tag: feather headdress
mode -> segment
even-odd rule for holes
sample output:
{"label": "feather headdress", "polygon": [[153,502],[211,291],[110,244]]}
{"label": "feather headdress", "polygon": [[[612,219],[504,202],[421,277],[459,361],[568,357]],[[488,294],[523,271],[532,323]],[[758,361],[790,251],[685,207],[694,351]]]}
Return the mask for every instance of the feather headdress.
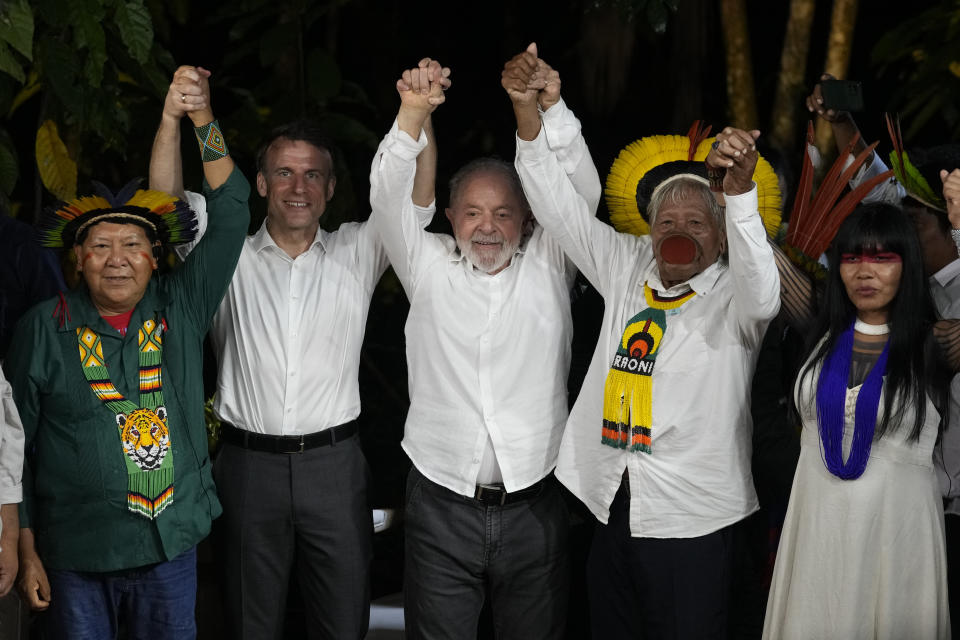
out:
{"label": "feather headdress", "polygon": [[[606,180],[605,194],[612,225],[621,232],[643,235],[650,233],[646,209],[654,189],[666,179],[678,173],[690,173],[706,177],[704,161],[715,138],[708,137],[711,129],[696,120],[686,135],[662,135],[645,137],[630,143],[622,150],[612,165]],[[759,210],[768,234],[773,237],[780,226],[781,214],[781,196],[778,179],[771,165],[760,156],[753,176],[758,188]]]}
{"label": "feather headdress", "polygon": [[144,227],[150,237],[164,244],[177,244],[192,241],[196,235],[197,225],[195,214],[184,201],[161,191],[137,189],[139,180],[133,180],[115,194],[98,182],[93,182],[96,195],[81,197],[47,209],[41,222],[40,231],[41,245],[54,248],[72,246],[91,225],[101,222],[131,223]]}
{"label": "feather headdress", "polygon": [[814,137],[812,121],[808,126],[803,164],[792,211],[782,247],[791,260],[818,278],[824,277],[823,267],[816,260],[825,252],[843,221],[875,186],[890,178],[893,172],[889,170],[866,181],[840,197],[854,175],[872,154],[878,142],[871,144],[855,158],[847,168],[843,167],[860,138],[857,134],[839,155],[821,183],[815,195],[811,198],[814,170],[811,149]]}

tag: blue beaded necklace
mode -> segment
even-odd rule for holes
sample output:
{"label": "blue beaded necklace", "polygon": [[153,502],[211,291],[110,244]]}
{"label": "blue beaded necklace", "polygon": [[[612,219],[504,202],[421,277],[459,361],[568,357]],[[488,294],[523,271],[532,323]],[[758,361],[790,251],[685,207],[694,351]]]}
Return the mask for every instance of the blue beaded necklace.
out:
{"label": "blue beaded necklace", "polygon": [[[843,441],[846,395],[853,350],[855,322],[851,324],[838,338],[829,354],[825,357],[818,381],[816,397],[818,424],[824,464],[833,475],[846,480],[856,479],[864,472],[872,445],[889,348],[889,340],[862,385],[856,402],[854,431],[848,460],[843,461]],[[864,330],[863,333],[882,334],[882,330]],[[872,326],[857,322],[858,329]]]}

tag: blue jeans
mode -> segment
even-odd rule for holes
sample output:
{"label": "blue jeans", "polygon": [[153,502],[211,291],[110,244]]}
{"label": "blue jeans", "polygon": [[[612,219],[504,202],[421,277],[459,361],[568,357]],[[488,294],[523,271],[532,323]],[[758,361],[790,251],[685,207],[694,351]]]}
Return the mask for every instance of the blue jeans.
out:
{"label": "blue jeans", "polygon": [[78,640],[111,640],[117,637],[119,624],[123,624],[131,640],[191,640],[197,636],[194,612],[197,588],[196,567],[196,549],[192,548],[169,561],[141,568],[106,573],[57,570],[47,570],[51,591],[51,604],[43,618],[44,638]]}

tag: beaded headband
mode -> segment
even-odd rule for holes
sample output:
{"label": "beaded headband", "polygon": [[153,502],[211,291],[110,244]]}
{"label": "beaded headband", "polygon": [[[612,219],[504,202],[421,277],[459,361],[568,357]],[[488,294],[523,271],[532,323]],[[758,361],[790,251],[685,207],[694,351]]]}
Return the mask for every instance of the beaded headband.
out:
{"label": "beaded headband", "polygon": [[83,232],[91,226],[100,222],[110,222],[138,224],[151,232],[162,244],[176,244],[188,242],[196,238],[197,224],[195,214],[184,201],[161,191],[136,189],[138,181],[134,180],[114,195],[100,183],[93,182],[97,195],[83,197],[46,209],[40,225],[40,239],[43,246],[57,248],[74,245]]}

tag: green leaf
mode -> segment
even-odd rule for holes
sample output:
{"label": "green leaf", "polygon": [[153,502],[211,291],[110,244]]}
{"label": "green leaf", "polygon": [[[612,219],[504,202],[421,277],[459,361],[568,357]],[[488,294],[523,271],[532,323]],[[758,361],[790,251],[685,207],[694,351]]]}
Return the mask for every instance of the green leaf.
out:
{"label": "green leaf", "polygon": [[132,58],[142,64],[147,62],[153,42],[153,28],[151,16],[142,2],[131,1],[119,5],[114,15],[114,21],[120,31],[121,38]]}
{"label": "green leaf", "polygon": [[25,82],[25,75],[21,64],[16,59],[14,55],[4,42],[0,42],[0,70],[16,79],[21,84]]}
{"label": "green leaf", "polygon": [[69,5],[69,18],[73,28],[74,41],[79,49],[86,49],[86,60],[84,66],[84,76],[91,86],[97,87],[101,84],[103,77],[103,68],[108,58],[104,31],[101,23],[106,14],[99,2],[88,0],[72,0]]}
{"label": "green leaf", "polygon": [[84,76],[90,85],[95,87],[100,85],[103,79],[104,66],[107,61],[108,57],[105,50],[92,50],[88,52],[86,61],[84,67]]}
{"label": "green leaf", "polygon": [[0,191],[5,194],[11,194],[19,176],[19,164],[17,160],[16,149],[5,134],[0,137]]}
{"label": "green leaf", "polygon": [[34,25],[33,14],[26,0],[17,0],[13,2],[0,3],[0,40],[6,41],[17,51],[29,60],[33,60],[33,45]]}
{"label": "green leaf", "polygon": [[39,40],[39,52],[42,69],[41,75],[47,78],[54,93],[68,109],[79,103],[80,96],[77,84],[79,69],[78,57],[72,48],[53,38]]}

